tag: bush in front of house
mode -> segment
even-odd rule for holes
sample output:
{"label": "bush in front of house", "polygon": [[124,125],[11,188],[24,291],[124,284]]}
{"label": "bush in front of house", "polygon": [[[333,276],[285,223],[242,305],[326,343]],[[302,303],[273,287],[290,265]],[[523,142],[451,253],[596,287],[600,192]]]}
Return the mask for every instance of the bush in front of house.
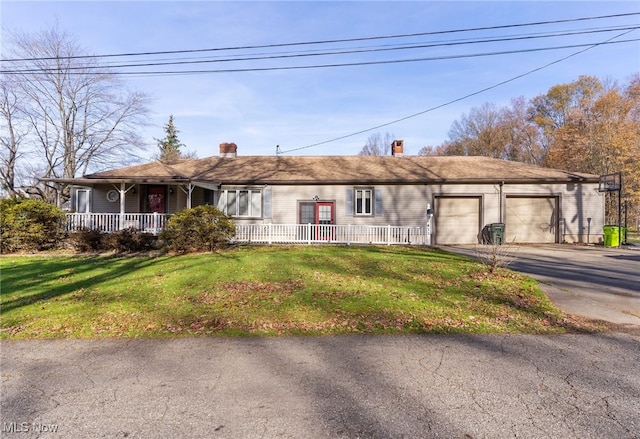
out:
{"label": "bush in front of house", "polygon": [[25,198],[11,198],[9,199],[0,199],[0,253],[7,253],[25,251],[51,250],[61,243],[64,236],[64,225],[65,213],[57,207],[45,201]]}
{"label": "bush in front of house", "polygon": [[171,217],[168,221],[166,226],[160,235],[161,242],[168,250],[180,253],[208,251],[215,251],[228,245],[229,240],[235,236],[235,225],[230,218],[214,206],[202,205],[194,208],[182,210]]}
{"label": "bush in front of house", "polygon": [[85,228],[69,233],[68,238],[68,243],[72,246],[74,250],[81,252],[93,252],[103,250],[104,248],[103,240],[106,234],[96,229],[88,228]]}
{"label": "bush in front of house", "polygon": [[134,228],[128,228],[110,233],[103,236],[102,244],[104,248],[122,253],[148,251],[153,249],[156,241],[156,237],[149,233],[138,230]]}
{"label": "bush in front of house", "polygon": [[147,251],[151,250],[155,247],[156,237],[149,233],[138,230],[134,228],[129,228],[109,233],[102,232],[98,230],[86,228],[69,234],[68,240],[71,245],[76,251],[83,252],[110,251],[111,250],[120,253],[126,253]]}

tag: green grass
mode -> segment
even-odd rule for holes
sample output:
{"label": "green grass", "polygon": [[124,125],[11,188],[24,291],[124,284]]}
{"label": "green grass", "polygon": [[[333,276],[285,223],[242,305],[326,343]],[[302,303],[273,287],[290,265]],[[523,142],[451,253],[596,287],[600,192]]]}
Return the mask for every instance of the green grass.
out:
{"label": "green grass", "polygon": [[555,309],[533,280],[501,268],[491,275],[481,263],[438,250],[415,247],[352,247],[320,246],[274,247],[242,247],[222,253],[155,257],[13,256],[1,258],[0,338],[121,337],[207,336],[367,333],[559,333],[581,328]]}

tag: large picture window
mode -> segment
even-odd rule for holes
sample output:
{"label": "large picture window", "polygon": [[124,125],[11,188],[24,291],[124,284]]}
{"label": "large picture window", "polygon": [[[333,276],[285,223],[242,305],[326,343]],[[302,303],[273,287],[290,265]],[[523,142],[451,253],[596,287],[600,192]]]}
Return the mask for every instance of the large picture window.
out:
{"label": "large picture window", "polygon": [[262,217],[262,192],[258,189],[224,189],[226,190],[213,191],[213,204],[219,209],[226,214],[235,217]]}
{"label": "large picture window", "polygon": [[354,195],[355,201],[355,215],[373,215],[373,189],[355,189]]}

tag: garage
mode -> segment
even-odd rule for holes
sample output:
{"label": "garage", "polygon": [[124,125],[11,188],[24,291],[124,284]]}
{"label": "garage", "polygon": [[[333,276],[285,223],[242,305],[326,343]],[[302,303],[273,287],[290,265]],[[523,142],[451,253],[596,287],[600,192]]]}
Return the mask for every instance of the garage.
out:
{"label": "garage", "polygon": [[509,243],[513,242],[518,243],[558,243],[558,197],[528,197],[506,196],[506,219],[505,242]]}
{"label": "garage", "polygon": [[447,197],[441,196],[435,198],[435,243],[442,245],[447,244],[471,244],[478,243],[478,238],[481,221],[480,215],[481,209],[481,197]]}

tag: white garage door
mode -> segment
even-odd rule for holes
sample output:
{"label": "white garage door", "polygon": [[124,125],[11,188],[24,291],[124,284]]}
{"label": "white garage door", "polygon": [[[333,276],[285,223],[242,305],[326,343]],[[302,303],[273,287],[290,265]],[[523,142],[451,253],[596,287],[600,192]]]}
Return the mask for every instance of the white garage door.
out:
{"label": "white garage door", "polygon": [[506,197],[506,219],[505,242],[528,243],[557,243],[558,210],[558,197]]}
{"label": "white garage door", "polygon": [[435,201],[435,243],[440,244],[473,244],[478,243],[478,239],[480,224],[481,197],[437,197]]}

